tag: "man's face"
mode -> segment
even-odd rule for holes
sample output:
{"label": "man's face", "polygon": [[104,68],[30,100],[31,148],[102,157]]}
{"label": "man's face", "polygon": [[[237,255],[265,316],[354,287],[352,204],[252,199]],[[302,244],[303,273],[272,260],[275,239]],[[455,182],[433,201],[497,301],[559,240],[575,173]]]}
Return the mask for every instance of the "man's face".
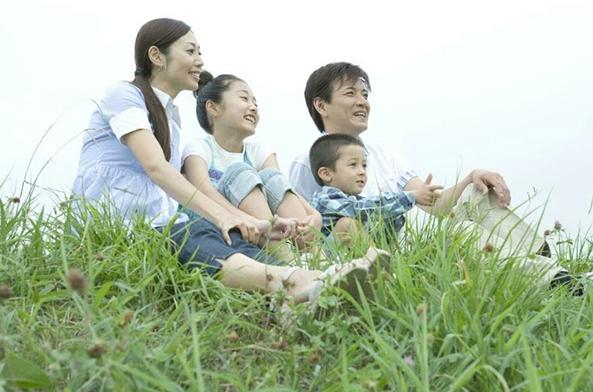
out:
{"label": "man's face", "polygon": [[368,100],[369,92],[365,79],[360,78],[356,80],[340,80],[333,83],[332,89],[331,102],[326,102],[322,101],[318,103],[318,110],[323,120],[326,132],[331,133],[345,133],[354,136],[358,136],[368,128],[368,119],[371,107]]}

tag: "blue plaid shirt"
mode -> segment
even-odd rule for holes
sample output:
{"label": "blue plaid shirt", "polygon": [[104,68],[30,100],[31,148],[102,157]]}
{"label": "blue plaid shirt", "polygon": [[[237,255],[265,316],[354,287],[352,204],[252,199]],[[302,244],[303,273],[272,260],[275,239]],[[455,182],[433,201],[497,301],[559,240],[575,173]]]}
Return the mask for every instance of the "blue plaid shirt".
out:
{"label": "blue plaid shirt", "polygon": [[415,197],[413,193],[404,191],[395,193],[391,192],[384,192],[377,196],[372,196],[364,197],[353,195],[348,195],[338,188],[323,185],[322,189],[314,194],[311,201],[311,205],[321,213],[323,220],[322,232],[326,235],[330,234],[333,227],[341,217],[359,218],[365,225],[371,216],[377,215],[394,223],[396,230],[400,230],[405,221],[403,214],[411,209],[415,204]]}

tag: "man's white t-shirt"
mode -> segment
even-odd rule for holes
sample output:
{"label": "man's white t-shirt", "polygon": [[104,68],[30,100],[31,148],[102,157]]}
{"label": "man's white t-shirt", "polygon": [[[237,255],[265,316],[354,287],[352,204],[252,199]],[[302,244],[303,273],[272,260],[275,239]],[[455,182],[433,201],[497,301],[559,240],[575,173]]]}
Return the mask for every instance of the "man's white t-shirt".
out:
{"label": "man's white t-shirt", "polygon": [[[367,154],[367,176],[368,180],[361,196],[368,196],[379,195],[384,191],[395,192],[402,191],[410,179],[417,176],[405,159],[393,153],[387,152],[382,146],[372,143],[364,143]],[[308,152],[297,156],[290,166],[289,174],[289,178],[294,190],[306,199],[310,201],[314,193],[322,189],[316,182],[311,171]]]}

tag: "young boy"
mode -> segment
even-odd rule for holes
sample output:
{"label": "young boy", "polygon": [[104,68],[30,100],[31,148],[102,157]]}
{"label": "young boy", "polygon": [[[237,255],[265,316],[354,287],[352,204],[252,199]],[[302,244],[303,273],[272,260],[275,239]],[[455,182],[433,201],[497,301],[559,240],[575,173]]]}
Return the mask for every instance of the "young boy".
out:
{"label": "young boy", "polygon": [[403,226],[404,220],[403,214],[409,210],[416,204],[429,206],[433,205],[439,195],[436,190],[443,188],[437,185],[430,185],[431,175],[424,184],[413,191],[385,192],[375,196],[362,197],[360,194],[367,183],[366,158],[365,146],[359,138],[346,134],[325,134],[315,142],[310,150],[309,157],[312,173],[316,181],[322,188],[313,195],[311,203],[323,216],[322,233],[327,236],[331,235],[340,242],[348,243],[357,230],[357,218],[365,225],[371,216],[376,215],[388,223],[391,228],[398,230]]}

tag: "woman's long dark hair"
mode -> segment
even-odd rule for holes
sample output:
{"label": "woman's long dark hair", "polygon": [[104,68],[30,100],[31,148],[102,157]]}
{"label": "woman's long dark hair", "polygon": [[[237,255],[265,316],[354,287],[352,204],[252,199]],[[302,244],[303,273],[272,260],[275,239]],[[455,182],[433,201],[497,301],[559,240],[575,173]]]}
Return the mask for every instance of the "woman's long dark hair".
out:
{"label": "woman's long dark hair", "polygon": [[149,82],[153,69],[153,65],[149,58],[148,51],[150,47],[155,46],[164,54],[166,55],[171,44],[191,30],[190,26],[181,21],[167,18],[158,18],[150,21],[144,24],[138,32],[135,43],[135,59],[136,69],[132,83],[139,88],[144,96],[149,115],[149,119],[153,128],[154,134],[162,149],[167,160],[171,158],[170,137],[170,132],[165,110],[163,106],[156,95]]}

